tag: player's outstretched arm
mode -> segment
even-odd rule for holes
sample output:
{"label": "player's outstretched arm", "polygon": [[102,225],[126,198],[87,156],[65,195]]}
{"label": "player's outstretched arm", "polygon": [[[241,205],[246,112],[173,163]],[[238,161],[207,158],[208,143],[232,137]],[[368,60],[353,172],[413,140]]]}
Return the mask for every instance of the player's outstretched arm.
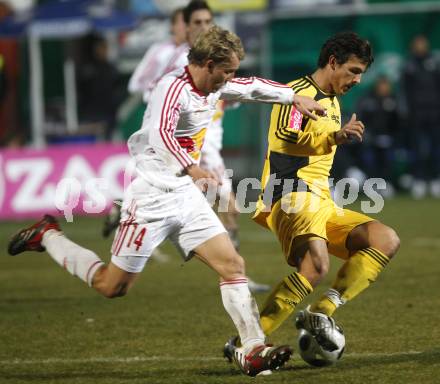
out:
{"label": "player's outstretched arm", "polygon": [[290,105],[294,103],[294,92],[289,86],[271,80],[255,77],[251,77],[247,78],[235,78],[227,82],[219,91],[220,95],[220,99],[228,101],[245,102],[280,103],[278,104]]}
{"label": "player's outstretched arm", "polygon": [[317,120],[317,116],[326,116],[326,109],[312,98],[305,96],[295,94],[291,88],[287,85],[270,80],[256,77],[249,78],[235,78],[224,85],[220,91],[220,98],[225,100],[236,101],[253,101],[269,103],[292,104],[297,108],[299,112],[313,120]]}
{"label": "player's outstretched arm", "polygon": [[318,120],[316,115],[321,116],[326,116],[326,109],[321,105],[313,99],[309,97],[296,94],[294,96],[293,104],[297,108],[299,112],[313,120]]}

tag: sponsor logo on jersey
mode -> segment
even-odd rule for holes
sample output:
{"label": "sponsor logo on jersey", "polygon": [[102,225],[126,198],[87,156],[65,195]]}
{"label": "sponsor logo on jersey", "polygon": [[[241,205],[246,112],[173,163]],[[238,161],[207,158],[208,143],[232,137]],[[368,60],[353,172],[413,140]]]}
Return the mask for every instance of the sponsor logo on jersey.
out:
{"label": "sponsor logo on jersey", "polygon": [[340,121],[339,116],[332,114],[331,117],[332,120],[339,125],[340,125]]}
{"label": "sponsor logo on jersey", "polygon": [[200,160],[199,159],[201,155],[201,151],[206,133],[206,128],[204,128],[196,134],[190,137],[189,136],[183,137],[178,137],[176,138],[182,148],[184,148],[191,157],[196,160]]}
{"label": "sponsor logo on jersey", "polygon": [[297,110],[294,106],[292,106],[292,110],[290,118],[290,122],[289,127],[293,129],[292,130],[296,131],[300,131],[302,123],[303,115],[299,112],[301,111]]}

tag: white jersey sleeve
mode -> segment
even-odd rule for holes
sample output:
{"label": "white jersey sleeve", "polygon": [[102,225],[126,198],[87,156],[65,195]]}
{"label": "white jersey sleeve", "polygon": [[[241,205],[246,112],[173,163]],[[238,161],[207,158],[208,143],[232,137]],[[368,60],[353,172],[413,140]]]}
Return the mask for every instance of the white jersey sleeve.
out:
{"label": "white jersey sleeve", "polygon": [[149,113],[148,120],[149,144],[155,149],[157,153],[161,153],[166,157],[165,161],[169,162],[170,155],[175,158],[174,164],[178,164],[177,167],[178,171],[182,171],[189,166],[197,163],[180,144],[176,138],[175,133],[177,125],[179,121],[182,108],[186,109],[190,101],[188,94],[185,89],[186,82],[184,76],[179,77],[167,76],[160,81],[152,94],[148,108]]}
{"label": "white jersey sleeve", "polygon": [[188,55],[190,48],[186,42],[176,47],[172,55],[169,59],[167,64],[163,70],[162,76],[180,69],[184,68],[188,63]]}
{"label": "white jersey sleeve", "polygon": [[131,93],[142,93],[144,101],[148,101],[148,100],[153,89],[156,85],[159,79],[166,73],[166,69],[170,62],[176,50],[176,47],[172,41],[153,44],[147,51],[141,61],[137,66],[130,79],[128,85],[128,91]]}
{"label": "white jersey sleeve", "polygon": [[224,85],[218,92],[220,92],[220,99],[233,101],[254,102],[289,104],[293,104],[294,92],[289,86],[270,80],[254,77],[249,78],[235,78]]}

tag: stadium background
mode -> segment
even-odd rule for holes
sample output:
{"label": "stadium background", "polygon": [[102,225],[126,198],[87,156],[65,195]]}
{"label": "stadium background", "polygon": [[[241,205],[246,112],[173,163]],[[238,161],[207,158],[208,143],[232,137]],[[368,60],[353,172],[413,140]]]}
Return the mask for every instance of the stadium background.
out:
{"label": "stadium background", "polygon": [[[346,118],[356,109],[356,101],[370,89],[379,75],[385,75],[393,82],[395,93],[399,93],[401,68],[407,56],[411,38],[417,34],[426,34],[435,54],[440,47],[440,1],[339,1],[333,0],[319,1],[261,1],[215,2],[211,4],[217,12],[216,19],[218,23],[237,32],[243,39],[247,52],[247,58],[242,65],[240,75],[257,74],[283,82],[289,81],[311,71],[315,66],[317,54],[323,41],[331,34],[341,30],[355,30],[372,41],[377,61],[364,78],[361,85],[342,98],[343,113]],[[11,59],[7,69],[11,96],[3,104],[0,111],[0,139],[4,146],[10,141],[15,132],[19,132],[19,143],[31,144],[33,140],[39,142],[32,133],[30,94],[31,89],[29,45],[24,35],[1,40],[0,47]],[[258,176],[264,152],[269,108],[257,105],[244,105],[228,112],[225,119],[224,151],[227,162],[235,171],[237,179],[249,176]],[[91,133],[79,138],[66,137],[65,116],[64,108],[66,95],[63,63],[68,52],[77,52],[80,38],[62,39],[52,37],[41,40],[42,66],[46,121],[42,123],[42,132],[56,132],[45,139],[53,142],[102,140],[101,132],[87,132],[87,128],[80,129],[83,133]],[[153,41],[165,37],[168,29],[168,23],[163,12],[185,1],[166,2],[138,1],[110,1],[120,8],[135,10],[141,26],[137,32],[107,32],[106,36],[116,48],[111,49],[112,60],[120,72],[122,82],[126,81],[145,50]],[[139,127],[145,106],[139,102],[121,110],[114,138],[122,141]],[[396,166],[396,173],[403,173],[407,167],[407,159],[401,158]],[[130,44],[146,31],[148,36],[142,44]]]}
{"label": "stadium background", "polygon": [[[248,381],[223,362],[219,353],[224,339],[234,330],[221,309],[217,285],[211,273],[197,263],[182,264],[168,243],[164,250],[176,256],[169,264],[151,263],[129,297],[116,301],[105,301],[68,276],[47,257],[24,256],[12,259],[6,256],[7,239],[29,219],[40,214],[41,202],[53,204],[54,179],[36,186],[22,184],[43,161],[38,154],[57,151],[50,161],[62,163],[57,175],[67,174],[65,158],[83,157],[69,174],[78,176],[82,184],[87,177],[119,177],[92,162],[95,155],[105,159],[107,149],[94,145],[111,146],[114,156],[124,151],[124,137],[139,126],[144,106],[135,100],[122,106],[112,141],[106,143],[101,131],[82,126],[72,133],[67,132],[65,121],[65,84],[64,59],[79,39],[48,38],[41,41],[42,66],[45,109],[44,138],[50,145],[42,149],[33,140],[31,105],[32,73],[30,69],[29,42],[25,34],[15,35],[8,32],[0,40],[0,52],[7,60],[8,95],[0,103],[0,248],[0,382],[145,383],[205,383],[244,382]],[[440,231],[438,227],[439,199],[430,197],[415,201],[403,189],[398,196],[385,202],[385,209],[375,217],[394,227],[402,238],[402,249],[378,283],[361,297],[337,313],[347,335],[347,355],[339,365],[326,370],[310,369],[296,357],[286,371],[263,380],[268,382],[403,383],[436,383],[440,374],[439,360],[438,295],[440,267],[438,262]],[[385,73],[399,93],[401,68],[408,55],[408,46],[413,36],[422,33],[428,37],[435,55],[440,49],[440,1],[430,1],[245,0],[233,1],[211,0],[218,23],[235,30],[243,39],[248,53],[239,75],[256,74],[284,82],[310,72],[314,67],[321,44],[331,34],[341,30],[355,30],[372,41],[377,60],[360,85],[341,99],[346,119],[356,109],[357,100],[370,90],[375,79]],[[224,147],[226,161],[233,169],[237,181],[243,177],[259,177],[265,149],[270,107],[243,105],[226,113]],[[138,23],[138,31],[108,32],[105,36],[119,48],[112,51],[112,60],[125,82],[149,43],[167,36],[167,10],[185,1],[109,1],[120,9],[133,11]],[[253,277],[273,285],[288,271],[282,260],[279,246],[270,234],[256,227],[247,215],[241,215],[242,251]],[[107,258],[111,242],[100,238],[102,217],[98,215],[74,217],[73,223],[61,222],[66,234]],[[294,326],[289,322],[274,337],[275,342],[295,342]],[[397,158],[395,173],[402,174],[408,171],[408,157]],[[323,285],[329,284],[339,264],[332,260],[332,270]],[[145,32],[147,37],[142,45],[130,44]],[[11,0],[8,5],[25,6],[33,2]],[[18,167],[22,158],[30,161],[25,170]],[[351,163],[338,164],[341,176]],[[20,191],[25,194],[23,200],[15,199]],[[48,1],[34,1],[35,6],[44,4]],[[113,195],[108,194],[107,208]],[[5,25],[1,19],[0,32]]]}

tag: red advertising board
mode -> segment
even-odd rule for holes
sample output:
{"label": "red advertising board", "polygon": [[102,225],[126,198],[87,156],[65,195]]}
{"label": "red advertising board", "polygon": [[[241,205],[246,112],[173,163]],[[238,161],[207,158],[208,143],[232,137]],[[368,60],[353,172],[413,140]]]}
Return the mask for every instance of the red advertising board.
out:
{"label": "red advertising board", "polygon": [[29,149],[10,149],[0,151],[0,219],[19,219],[37,217],[45,213],[64,215],[66,210],[74,214],[97,214],[105,212],[111,204],[112,200],[123,196],[124,186],[129,179],[126,171],[130,158],[125,144],[95,144],[93,145],[71,145],[52,147],[43,150]]}

